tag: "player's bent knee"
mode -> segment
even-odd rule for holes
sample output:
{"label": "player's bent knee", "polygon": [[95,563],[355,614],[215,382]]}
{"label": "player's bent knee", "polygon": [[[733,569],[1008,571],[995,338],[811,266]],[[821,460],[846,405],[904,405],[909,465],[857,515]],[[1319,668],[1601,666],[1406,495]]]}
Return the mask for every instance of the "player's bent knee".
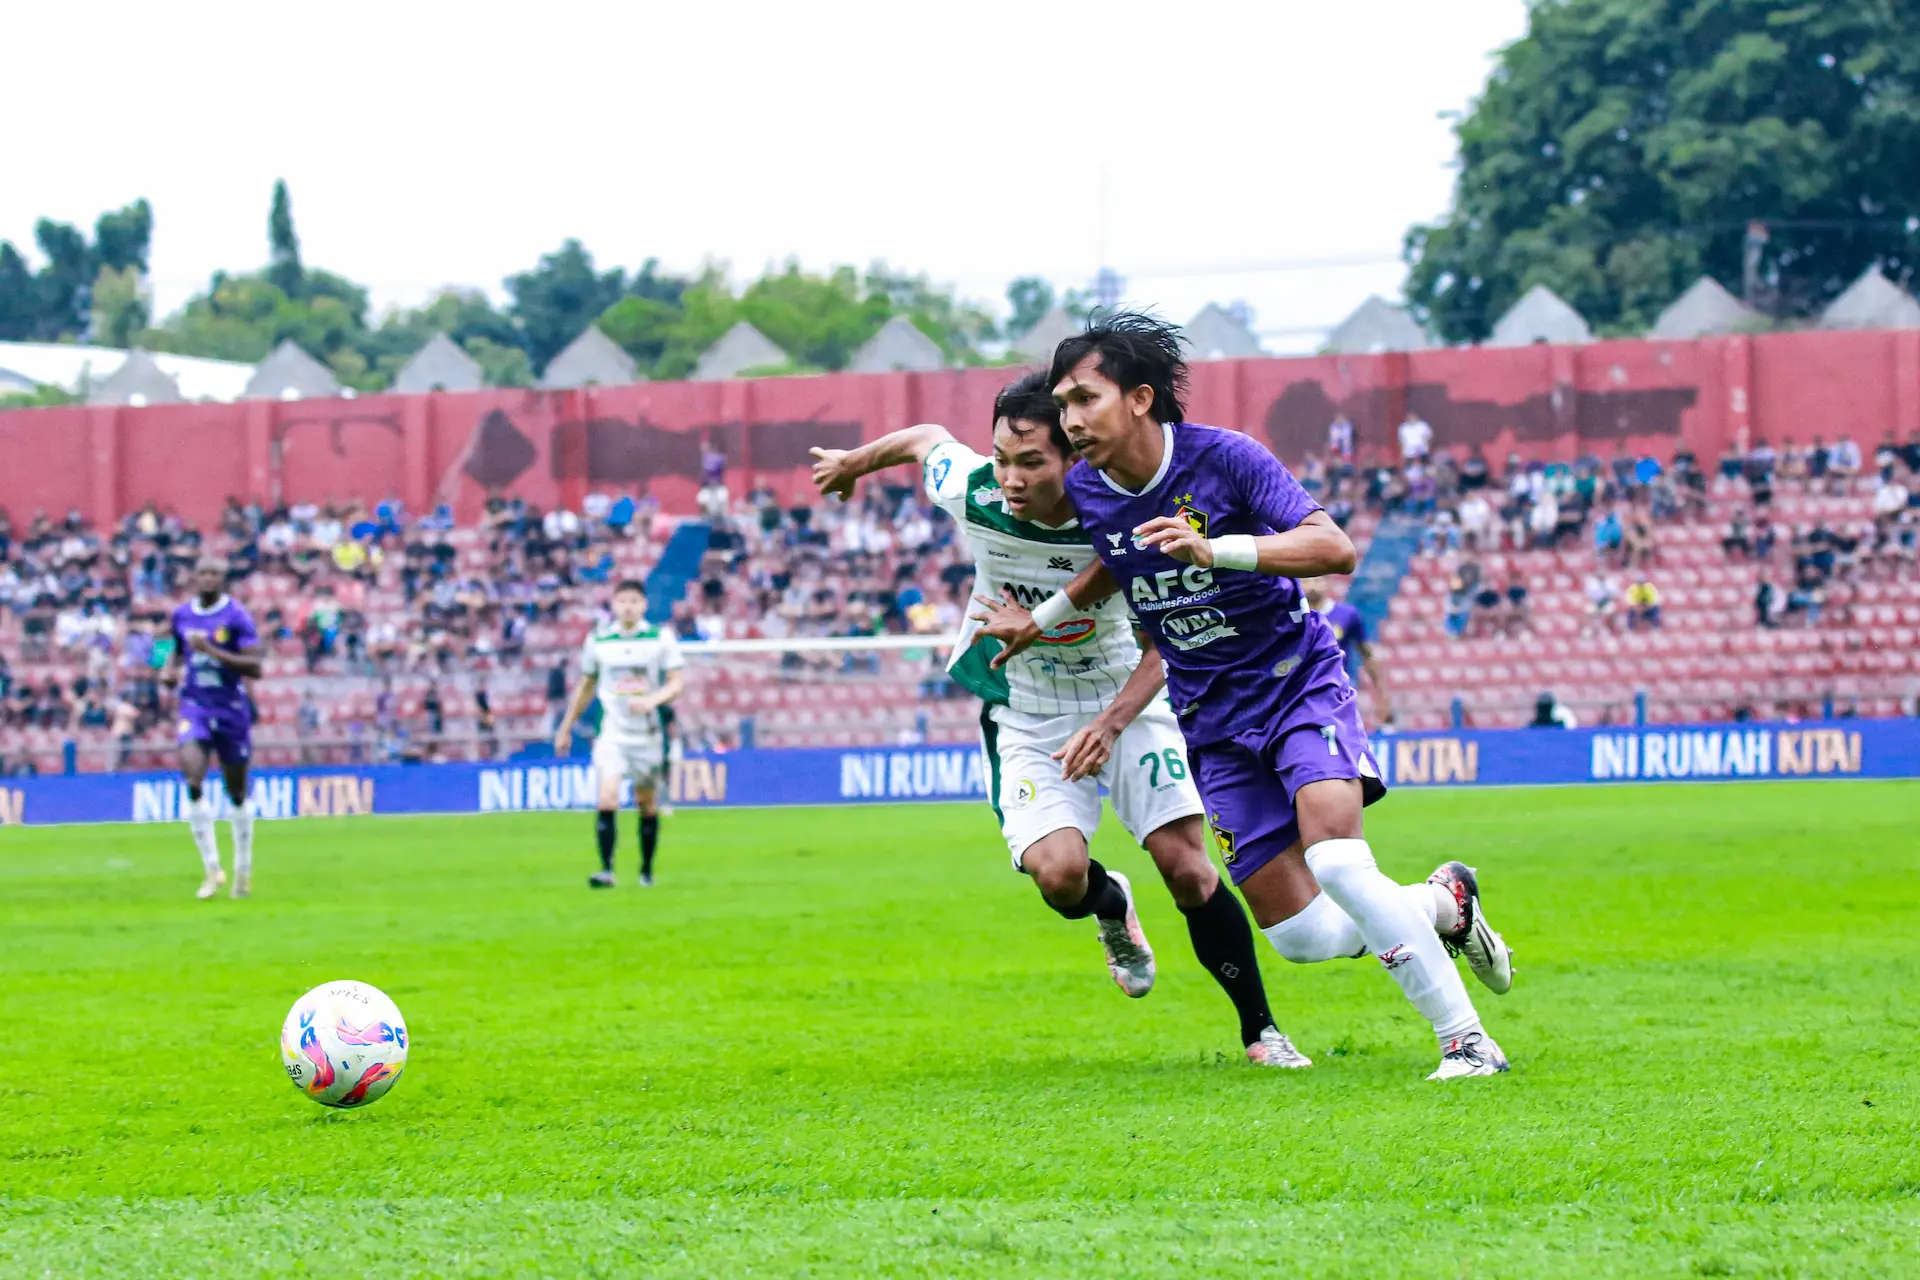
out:
{"label": "player's bent knee", "polygon": [[1219,884],[1219,875],[1206,851],[1202,826],[1197,819],[1185,819],[1162,828],[1148,836],[1143,844],[1153,858],[1170,894],[1180,907],[1189,908],[1200,906],[1212,896]]}
{"label": "player's bent knee", "polygon": [[1069,828],[1051,833],[1030,845],[1022,853],[1021,866],[1051,905],[1071,907],[1078,904],[1085,896],[1089,862],[1089,855],[1085,840],[1078,830]]}
{"label": "player's bent knee", "polygon": [[1336,778],[1317,781],[1302,787],[1296,792],[1294,802],[1302,842],[1307,848],[1325,840],[1363,838],[1363,789],[1359,779]]}

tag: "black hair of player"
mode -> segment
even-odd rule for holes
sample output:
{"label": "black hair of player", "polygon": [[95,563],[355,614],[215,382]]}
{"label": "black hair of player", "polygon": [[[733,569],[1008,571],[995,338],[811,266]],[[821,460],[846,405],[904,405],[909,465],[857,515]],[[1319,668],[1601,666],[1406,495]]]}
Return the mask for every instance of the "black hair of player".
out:
{"label": "black hair of player", "polygon": [[1091,354],[1099,356],[1099,371],[1126,392],[1143,385],[1154,392],[1151,414],[1161,424],[1184,421],[1189,371],[1178,326],[1141,312],[1115,311],[1096,315],[1083,332],[1064,339],[1056,347],[1047,376],[1048,388],[1055,387]]}
{"label": "black hair of player", "polygon": [[1005,386],[996,396],[993,408],[993,421],[996,425],[1004,419],[1014,434],[1023,438],[1029,433],[1021,424],[1045,424],[1049,429],[1049,438],[1056,451],[1070,463],[1077,455],[1061,424],[1060,408],[1051,395],[1052,382],[1048,380],[1044,371],[1034,370]]}
{"label": "black hair of player", "polygon": [[637,579],[625,579],[618,582],[615,586],[613,592],[616,596],[624,592],[635,592],[644,597],[646,596],[646,588],[643,582]]}

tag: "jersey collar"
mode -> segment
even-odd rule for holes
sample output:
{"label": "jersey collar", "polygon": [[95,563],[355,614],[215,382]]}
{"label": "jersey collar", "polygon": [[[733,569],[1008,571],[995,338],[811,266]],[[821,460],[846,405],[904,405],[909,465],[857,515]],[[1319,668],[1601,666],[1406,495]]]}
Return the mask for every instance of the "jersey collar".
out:
{"label": "jersey collar", "polygon": [[212,607],[203,608],[196,597],[188,603],[193,613],[199,616],[211,616],[226,608],[230,602],[230,596],[222,595]]}
{"label": "jersey collar", "polygon": [[1127,489],[1109,477],[1105,471],[1098,472],[1104,483],[1115,493],[1130,498],[1140,497],[1152,492],[1163,482],[1171,467],[1174,444],[1174,432],[1172,423],[1163,423],[1163,455],[1157,471],[1147,485],[1136,493]]}

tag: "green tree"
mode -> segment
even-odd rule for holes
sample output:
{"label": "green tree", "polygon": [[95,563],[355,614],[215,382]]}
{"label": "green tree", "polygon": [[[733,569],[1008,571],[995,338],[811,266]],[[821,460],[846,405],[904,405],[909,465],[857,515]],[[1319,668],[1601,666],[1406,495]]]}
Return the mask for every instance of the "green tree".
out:
{"label": "green tree", "polygon": [[854,351],[880,328],[893,312],[885,295],[863,290],[856,270],[842,266],[826,276],[810,275],[791,262],[783,270],[763,276],[747,288],[740,301],[741,315],[799,363],[829,370],[844,368]]}
{"label": "green tree", "polygon": [[1009,283],[1005,294],[1012,313],[1006,324],[1007,337],[1017,339],[1025,335],[1055,304],[1055,292],[1052,284],[1043,278],[1029,276],[1018,278]]}
{"label": "green tree", "polygon": [[150,309],[140,269],[136,264],[130,263],[118,269],[110,265],[101,265],[91,290],[91,335],[94,342],[111,347],[129,347],[149,323]]}
{"label": "green tree", "polygon": [[104,213],[96,220],[93,255],[96,266],[123,272],[131,268],[143,274],[149,270],[149,257],[153,227],[153,214],[149,202],[142,197],[119,210]]}
{"label": "green tree", "polygon": [[567,239],[558,251],[542,257],[535,269],[508,277],[504,284],[512,299],[509,312],[524,333],[527,350],[535,370],[543,370],[548,362],[621,298],[625,291],[625,273],[619,269],[604,273],[596,271],[591,254],[575,239]]}
{"label": "green tree", "polygon": [[288,189],[283,178],[274,183],[269,219],[270,259],[265,278],[289,298],[301,296],[303,271],[298,239],[294,225]]}
{"label": "green tree", "polygon": [[1406,295],[1415,312],[1449,340],[1478,340],[1522,293],[1537,282],[1552,287],[1604,331],[1638,330],[1698,275],[1709,274],[1740,291],[1749,222],[1766,223],[1768,236],[1753,283],[1786,314],[1816,310],[1876,261],[1897,279],[1912,275],[1920,240],[1920,9],[1891,3],[1781,5],[1777,0],[1542,0],[1531,7],[1528,34],[1503,51],[1481,98],[1457,126],[1460,174],[1447,217],[1408,232]]}

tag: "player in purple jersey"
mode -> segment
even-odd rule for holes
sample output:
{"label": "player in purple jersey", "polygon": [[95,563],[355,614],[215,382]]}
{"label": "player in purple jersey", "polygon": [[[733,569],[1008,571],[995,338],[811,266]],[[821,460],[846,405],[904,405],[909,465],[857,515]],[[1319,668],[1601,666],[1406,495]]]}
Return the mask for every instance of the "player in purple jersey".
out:
{"label": "player in purple jersey", "polygon": [[[1067,488],[1109,575],[1164,658],[1169,688],[1224,859],[1262,928],[1284,954],[1303,939],[1348,929],[1347,940],[1374,953],[1435,1030],[1443,1057],[1433,1079],[1497,1073],[1508,1063],[1481,1023],[1447,950],[1462,950],[1483,982],[1498,992],[1511,986],[1510,953],[1484,920],[1473,873],[1461,863],[1446,863],[1425,886],[1398,886],[1379,871],[1363,833],[1362,806],[1384,793],[1332,630],[1305,602],[1295,579],[1354,570],[1354,549],[1344,534],[1267,449],[1242,434],[1184,422],[1185,365],[1177,329],[1149,317],[1119,312],[1058,345],[1049,373],[1067,432],[1083,459],[1068,475]],[[1090,573],[1063,593],[1081,606],[1100,593]],[[1052,613],[1051,600],[1034,611],[1041,626]]]}
{"label": "player in purple jersey", "polygon": [[1390,724],[1393,718],[1390,695],[1379,665],[1374,656],[1365,619],[1358,609],[1348,601],[1333,599],[1327,592],[1324,578],[1314,577],[1300,581],[1300,586],[1307,605],[1325,618],[1342,653],[1344,666],[1351,684],[1357,689],[1363,671],[1372,682],[1377,712],[1381,721]]}
{"label": "player in purple jersey", "polygon": [[203,787],[212,759],[219,758],[231,811],[234,848],[233,898],[244,898],[250,893],[254,814],[248,795],[248,772],[251,749],[251,705],[244,681],[261,676],[262,662],[258,632],[248,611],[224,593],[228,566],[218,557],[201,558],[194,571],[195,598],[173,610],[171,626],[175,643],[174,661],[164,678],[179,688],[178,727],[179,762],[189,796],[187,819],[206,874],[197,896],[210,899],[227,879],[220,862],[213,806]]}

